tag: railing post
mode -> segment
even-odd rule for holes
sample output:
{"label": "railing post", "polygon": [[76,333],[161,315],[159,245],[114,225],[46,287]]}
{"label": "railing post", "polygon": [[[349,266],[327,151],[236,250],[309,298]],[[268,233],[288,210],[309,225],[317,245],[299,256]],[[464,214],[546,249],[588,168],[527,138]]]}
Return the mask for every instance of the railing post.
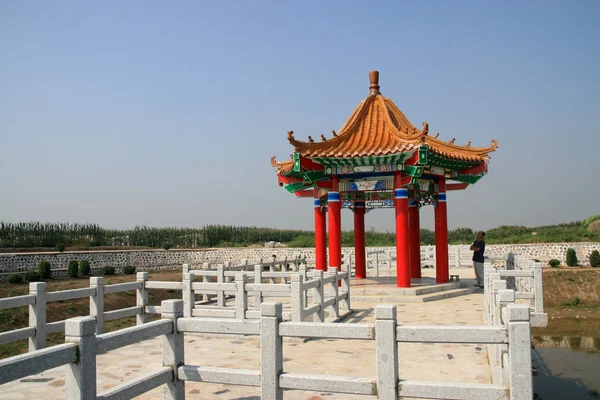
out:
{"label": "railing post", "polygon": [[[272,260],[270,264],[269,265],[269,272],[273,272],[275,271],[276,255],[272,256]],[[270,284],[274,284],[275,282],[274,278],[269,278],[269,282]]]}
{"label": "railing post", "polygon": [[183,302],[183,313],[184,317],[188,318],[193,316],[193,309],[195,305],[195,293],[192,288],[192,284],[194,280],[194,275],[186,272],[183,276],[183,288],[182,292]]}
{"label": "railing post", "polygon": [[[210,299],[208,294],[204,294],[202,295],[202,299],[204,302],[208,302]],[[204,263],[206,264],[203,264],[202,269],[203,271],[207,271],[210,269],[208,263]],[[208,277],[204,275],[203,277],[202,275],[202,282],[204,283],[208,283],[209,281]]]}
{"label": "railing post", "polygon": [[[262,282],[262,266],[260,265],[255,265],[254,268],[254,284],[261,284]],[[255,295],[254,305],[255,307],[259,307],[263,300],[262,292],[260,291],[256,291],[254,297]]]}
{"label": "railing post", "polygon": [[542,269],[541,262],[535,262],[533,270],[534,276],[534,297],[535,295],[534,303],[534,307],[535,313],[544,313],[543,292]]}
{"label": "railing post", "polygon": [[486,289],[489,293],[489,300],[487,312],[488,312],[488,325],[494,325],[494,320],[496,300],[496,291],[494,288],[493,282],[502,280],[499,273],[495,272],[490,274],[488,278],[488,288],[483,290],[485,294]]}
{"label": "railing post", "polygon": [[334,277],[333,282],[329,286],[329,296],[334,297],[335,301],[331,307],[331,309],[329,317],[331,318],[333,313],[334,318],[339,318],[339,307],[338,298],[339,294],[338,279],[338,272],[337,268],[333,267],[328,267],[328,275]]}
{"label": "railing post", "polygon": [[530,311],[528,306],[523,304],[509,304],[506,308],[508,319],[508,327],[509,341],[508,348],[510,395],[510,400],[516,400],[533,399],[533,393],[531,351]]}
{"label": "railing post", "polygon": [[347,295],[345,299],[343,299],[342,305],[342,309],[350,311],[350,275],[351,267],[348,265],[345,272],[347,273],[346,277],[341,280],[341,289],[342,293],[347,293]]}
{"label": "railing post", "polygon": [[[502,307],[506,305],[511,299],[505,293],[504,297],[501,297],[501,291],[506,293],[507,289],[506,281],[502,280],[497,280],[492,282],[492,289],[496,294],[496,298],[494,302],[494,316],[493,325],[497,326],[501,325]],[[514,294],[513,296],[513,302],[514,300]]]}
{"label": "railing post", "polygon": [[[220,307],[225,307],[225,292],[222,290],[218,290],[217,293],[217,306]],[[224,266],[222,265],[217,265],[217,283],[224,283]]]}
{"label": "railing post", "polygon": [[[490,276],[495,270],[492,265],[490,261],[485,261],[484,264],[484,308],[486,312],[486,317],[490,316],[489,315],[489,309],[490,299],[492,298],[492,294],[490,286]],[[489,325],[489,319],[488,322]]]}
{"label": "railing post", "polygon": [[[305,263],[299,265],[299,274],[303,277],[301,281],[306,282],[308,278],[307,271],[307,266]],[[303,290],[303,303],[305,307],[308,303],[308,290]]]}
{"label": "railing post", "polygon": [[[496,310],[498,319],[496,325],[499,326],[503,324],[502,317],[503,309],[510,304],[515,302],[515,291],[511,289],[506,289],[504,284],[504,288],[497,291],[497,306]],[[503,354],[507,352],[507,344],[495,344],[495,350],[496,364],[503,369],[508,366],[503,365]]]}
{"label": "railing post", "polygon": [[90,277],[90,287],[96,289],[96,293],[94,297],[90,297],[90,316],[94,317],[96,321],[96,334],[100,334],[104,333],[104,277]]}
{"label": "railing post", "polygon": [[188,273],[189,273],[189,272],[191,268],[190,269],[190,264],[186,264],[188,263],[182,265],[182,277],[183,275],[183,274]]}
{"label": "railing post", "polygon": [[279,326],[282,316],[282,304],[279,302],[266,302],[261,305],[261,318],[260,331],[261,353],[261,398],[264,400],[283,400],[283,392],[279,384],[279,377],[283,369],[282,337],[279,336]]}
{"label": "railing post", "polygon": [[68,364],[66,371],[65,383],[66,399],[71,400],[83,400],[96,399],[96,339],[95,335],[96,327],[96,320],[91,317],[76,317],[67,320],[65,324],[65,342],[69,342],[76,343],[78,348],[77,357],[76,361]]}
{"label": "railing post", "polygon": [[172,333],[167,334],[162,337],[163,359],[163,367],[169,367],[173,369],[173,380],[163,385],[163,400],[181,400],[185,399],[185,382],[178,379],[177,369],[184,364],[184,334],[177,330],[177,319],[183,316],[183,300],[165,300],[161,302],[161,318],[173,320]]}
{"label": "railing post", "polygon": [[375,311],[376,323],[375,321],[376,351],[376,365],[377,389],[378,399],[383,400],[394,400],[398,399],[398,379],[399,375],[398,366],[398,347],[396,339],[397,313],[396,305],[388,304],[376,306]]}
{"label": "railing post", "polygon": [[136,291],[136,305],[141,307],[141,313],[136,316],[136,325],[140,325],[146,323],[148,320],[148,315],[146,312],[146,307],[149,302],[149,296],[148,289],[146,289],[146,282],[148,279],[148,272],[138,272],[136,276],[136,280],[140,285]]}
{"label": "railing post", "polygon": [[247,300],[247,294],[245,286],[246,284],[247,278],[245,274],[241,273],[235,275],[235,295],[236,319],[241,320],[246,320]]}
{"label": "railing post", "polygon": [[45,282],[33,282],[29,284],[29,294],[35,296],[35,304],[29,306],[29,327],[35,327],[35,334],[28,339],[29,351],[39,350],[45,348],[46,344],[46,314],[47,292],[47,287]]}
{"label": "railing post", "polygon": [[300,322],[303,320],[304,300],[303,277],[301,274],[294,274],[291,278],[291,317],[292,321],[296,322]]}
{"label": "railing post", "polygon": [[313,279],[319,280],[319,286],[313,289],[313,304],[320,304],[320,308],[318,312],[313,315],[313,322],[324,322],[324,299],[323,270],[314,270],[313,275]]}

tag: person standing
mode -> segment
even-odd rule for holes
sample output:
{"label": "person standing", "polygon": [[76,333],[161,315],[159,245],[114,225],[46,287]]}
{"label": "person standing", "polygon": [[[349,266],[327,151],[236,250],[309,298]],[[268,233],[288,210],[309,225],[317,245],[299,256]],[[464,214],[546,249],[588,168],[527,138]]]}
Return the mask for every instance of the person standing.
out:
{"label": "person standing", "polygon": [[472,258],[477,282],[476,286],[483,288],[484,272],[484,259],[485,243],[484,238],[486,233],[480,230],[477,234],[477,238],[470,247],[473,252],[473,256]]}

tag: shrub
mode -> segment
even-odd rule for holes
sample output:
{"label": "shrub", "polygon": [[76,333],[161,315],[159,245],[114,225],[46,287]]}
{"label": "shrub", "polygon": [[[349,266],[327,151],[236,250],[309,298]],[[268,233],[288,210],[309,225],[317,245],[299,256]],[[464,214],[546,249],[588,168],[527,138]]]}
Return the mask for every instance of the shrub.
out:
{"label": "shrub", "polygon": [[79,275],[82,276],[86,276],[90,275],[91,268],[88,260],[81,260],[79,263]]}
{"label": "shrub", "polygon": [[564,301],[560,304],[563,306],[577,306],[581,304],[582,303],[580,298],[577,295],[570,300],[562,300]]}
{"label": "shrub", "polygon": [[165,243],[164,245],[163,243],[163,249],[165,250],[169,250],[172,246],[173,245],[169,243]]}
{"label": "shrub", "polygon": [[56,246],[56,250],[59,252],[63,252],[65,249],[65,245],[62,243],[57,243]]}
{"label": "shrub", "polygon": [[67,273],[68,277],[73,278],[77,277],[78,275],[79,262],[76,260],[70,260],[67,267]]}
{"label": "shrub", "polygon": [[103,269],[103,274],[106,275],[115,275],[115,268],[111,266],[105,266]]}
{"label": "shrub", "polygon": [[125,274],[135,274],[136,270],[136,268],[132,266],[128,265],[124,267],[123,272]]}
{"label": "shrub", "polygon": [[566,258],[566,264],[569,266],[576,266],[578,265],[578,261],[575,250],[573,248],[569,248],[567,251]]}
{"label": "shrub", "polygon": [[590,265],[593,267],[600,267],[600,252],[597,250],[595,250],[591,253],[590,258]]}
{"label": "shrub", "polygon": [[582,225],[587,228],[590,224],[598,220],[600,220],[600,214],[586,218],[582,223]]}
{"label": "shrub", "polygon": [[37,271],[28,271],[25,275],[25,280],[26,280],[30,282],[37,282],[42,281],[42,279],[40,275]]}
{"label": "shrub", "polygon": [[8,282],[12,284],[17,284],[22,282],[23,280],[23,278],[21,274],[10,274],[7,279],[8,279]]}
{"label": "shrub", "polygon": [[561,262],[559,260],[555,259],[551,259],[549,262],[549,265],[553,268],[557,268],[559,267]]}
{"label": "shrub", "polygon": [[42,279],[50,279],[51,277],[51,266],[49,261],[43,260],[39,262],[38,271]]}

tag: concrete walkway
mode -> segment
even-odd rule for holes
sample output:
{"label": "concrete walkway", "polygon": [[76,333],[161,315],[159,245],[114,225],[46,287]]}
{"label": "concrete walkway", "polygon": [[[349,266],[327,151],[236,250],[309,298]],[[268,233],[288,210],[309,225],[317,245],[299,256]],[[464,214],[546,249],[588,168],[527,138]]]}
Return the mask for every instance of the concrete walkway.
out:
{"label": "concrete walkway", "polygon": [[[492,383],[485,346],[478,345],[431,344],[399,344],[400,378],[437,381]],[[285,339],[283,371],[375,378],[375,341],[339,340],[311,340],[305,343]],[[205,335],[186,334],[185,364],[233,368],[260,369],[260,350],[258,337],[209,337]],[[98,357],[98,393],[127,381],[151,372],[161,366],[161,339],[152,339],[114,351]],[[423,303],[397,304],[399,324],[450,325],[481,325],[483,296],[480,292],[464,296]],[[0,386],[0,399],[64,399],[64,366]],[[249,387],[188,382],[186,386],[186,399],[260,399],[260,389]],[[335,395],[326,393],[295,391],[284,391],[285,399],[373,399],[367,396]],[[357,311],[345,323],[373,323],[375,303],[352,302],[352,308]],[[454,271],[470,286],[474,285],[473,272],[470,268]],[[162,399],[162,393],[160,388],[144,394],[140,399]],[[423,270],[425,276],[433,276],[433,270]]]}

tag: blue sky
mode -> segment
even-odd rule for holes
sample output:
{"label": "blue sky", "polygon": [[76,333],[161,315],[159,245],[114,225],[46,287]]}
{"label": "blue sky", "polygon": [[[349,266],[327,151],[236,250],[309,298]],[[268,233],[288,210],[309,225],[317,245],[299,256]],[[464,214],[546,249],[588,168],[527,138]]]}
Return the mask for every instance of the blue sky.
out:
{"label": "blue sky", "polygon": [[[312,201],[296,198],[278,186],[269,158],[286,159],[293,150],[285,135],[291,129],[300,140],[339,129],[356,105],[368,95],[368,71],[379,70],[382,94],[391,98],[417,127],[424,121],[444,139],[486,147],[494,137],[500,145],[491,158],[489,175],[465,191],[448,194],[449,226],[485,229],[505,224],[538,225],[580,220],[600,212],[598,171],[600,90],[600,1],[438,1],[404,2],[310,1],[70,2],[0,1],[0,220],[93,222],[109,228],[128,228],[136,225],[196,227],[211,223],[313,229]],[[368,212],[366,225],[382,231],[394,229],[393,209]],[[420,212],[424,227],[432,228],[433,209],[425,206]],[[343,211],[343,227],[351,230],[352,212]]]}

